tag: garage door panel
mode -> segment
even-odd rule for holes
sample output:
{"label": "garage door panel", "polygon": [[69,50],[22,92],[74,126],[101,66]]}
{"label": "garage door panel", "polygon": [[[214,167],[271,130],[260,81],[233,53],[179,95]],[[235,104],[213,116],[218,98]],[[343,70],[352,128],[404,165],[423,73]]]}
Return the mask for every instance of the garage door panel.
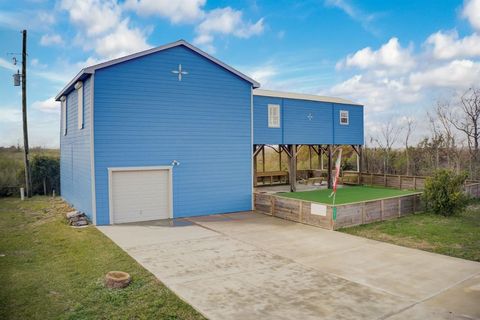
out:
{"label": "garage door panel", "polygon": [[170,170],[166,169],[159,169],[157,170],[142,170],[112,171],[111,178],[112,218],[114,223],[143,221],[161,219],[165,219],[170,217],[170,191]]}

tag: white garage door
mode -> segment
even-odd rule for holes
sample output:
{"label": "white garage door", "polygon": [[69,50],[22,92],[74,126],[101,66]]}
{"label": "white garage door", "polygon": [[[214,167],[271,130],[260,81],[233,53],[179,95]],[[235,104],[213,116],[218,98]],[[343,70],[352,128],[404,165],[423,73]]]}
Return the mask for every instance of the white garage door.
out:
{"label": "white garage door", "polygon": [[116,169],[114,168],[110,170],[110,201],[111,219],[112,223],[120,223],[144,221],[171,218],[171,172],[170,168],[162,169],[154,169],[130,168]]}

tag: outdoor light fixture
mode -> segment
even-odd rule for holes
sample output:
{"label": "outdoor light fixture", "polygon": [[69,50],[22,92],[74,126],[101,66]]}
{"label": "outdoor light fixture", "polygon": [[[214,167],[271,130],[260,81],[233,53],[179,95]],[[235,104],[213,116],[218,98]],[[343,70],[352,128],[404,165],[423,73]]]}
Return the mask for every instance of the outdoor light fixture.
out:
{"label": "outdoor light fixture", "polygon": [[173,160],[171,164],[172,166],[176,166],[180,165],[180,162],[176,161],[178,160]]}

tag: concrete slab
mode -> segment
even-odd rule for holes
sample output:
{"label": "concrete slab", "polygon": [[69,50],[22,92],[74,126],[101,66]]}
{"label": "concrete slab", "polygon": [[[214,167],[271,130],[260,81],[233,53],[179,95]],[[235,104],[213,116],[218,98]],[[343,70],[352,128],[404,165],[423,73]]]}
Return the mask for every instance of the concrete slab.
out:
{"label": "concrete slab", "polygon": [[480,318],[479,287],[480,264],[473,262],[401,247],[296,223],[253,212],[238,213],[183,219],[193,224],[169,224],[154,222],[144,225],[122,225],[98,227],[108,236],[140,263],[195,308],[211,319],[418,319],[471,319]]}

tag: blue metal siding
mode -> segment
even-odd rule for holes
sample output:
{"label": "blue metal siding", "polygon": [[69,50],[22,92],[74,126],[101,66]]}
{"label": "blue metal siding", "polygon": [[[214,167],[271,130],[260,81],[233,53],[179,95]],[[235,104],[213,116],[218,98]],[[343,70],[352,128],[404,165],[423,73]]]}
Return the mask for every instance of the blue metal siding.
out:
{"label": "blue metal siding", "polygon": [[[173,207],[174,217],[180,217],[250,210],[252,197],[251,146],[251,116],[250,112],[251,84],[247,82],[185,47],[179,46],[103,69],[97,70],[95,74],[95,168],[97,212],[97,224],[109,224],[108,167],[148,166],[169,165],[176,159],[181,164],[173,168]],[[172,71],[178,68],[179,63],[187,73],[180,82]]]}
{"label": "blue metal siding", "polygon": [[84,129],[78,129],[78,110],[77,105],[78,95],[76,89],[67,95],[66,105],[67,115],[67,135],[63,135],[63,128],[61,128],[60,145],[61,152],[60,157],[61,187],[61,194],[63,198],[76,209],[85,213],[92,220],[91,179],[90,146],[90,128],[91,106],[91,81],[89,77],[83,84],[84,120]]}
{"label": "blue metal siding", "polygon": [[331,144],[333,140],[332,107],[330,103],[317,102],[311,101],[291,99],[284,99],[284,117],[283,121],[284,125],[284,144]]}
{"label": "blue metal siding", "polygon": [[[364,145],[364,127],[363,110],[363,106],[344,105],[336,104],[334,106],[334,144],[345,145]],[[344,110],[349,112],[349,125],[340,125],[340,111]]]}
{"label": "blue metal siding", "polygon": [[283,125],[282,120],[280,128],[268,128],[268,104],[276,104],[280,105],[280,113],[281,121],[283,118],[283,110],[282,105],[284,100],[280,98],[276,98],[257,96],[253,96],[254,112],[254,144],[283,144]]}
{"label": "blue metal siding", "polygon": [[[254,112],[254,144],[268,144],[273,145],[284,144],[363,144],[363,106],[338,104],[324,102],[275,97],[253,96]],[[268,128],[268,104],[279,104],[281,107],[281,128]],[[347,126],[339,125],[339,110],[348,110],[350,123]]]}

